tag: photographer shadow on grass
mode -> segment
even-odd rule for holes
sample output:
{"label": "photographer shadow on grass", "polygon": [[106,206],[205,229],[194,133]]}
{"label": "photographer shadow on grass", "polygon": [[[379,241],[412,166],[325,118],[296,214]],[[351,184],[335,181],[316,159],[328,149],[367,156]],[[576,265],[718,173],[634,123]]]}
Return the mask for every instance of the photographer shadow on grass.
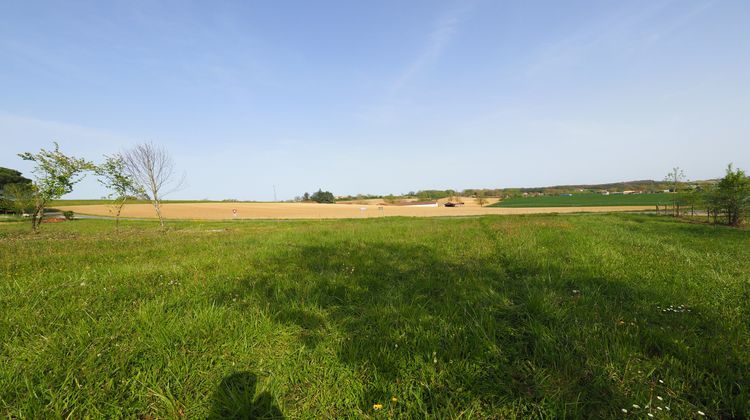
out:
{"label": "photographer shadow on grass", "polygon": [[[566,225],[542,225],[534,236],[502,230],[489,230],[493,243],[441,241],[434,246],[403,240],[310,240],[273,254],[263,261],[263,273],[247,277],[215,299],[232,305],[237,296],[248,296],[250,301],[264,303],[271,318],[298,333],[300,347],[304,352],[333,351],[338,362],[362,377],[361,385],[332,409],[341,412],[372,412],[375,403],[396,399],[398,412],[455,417],[473,409],[479,418],[509,409],[509,416],[530,416],[539,411],[574,417],[607,417],[653,391],[652,383],[639,377],[630,381],[631,390],[613,378],[613,370],[623,375],[649,367],[666,379],[678,380],[698,374],[728,378],[719,385],[730,391],[718,394],[699,379],[689,382],[683,395],[694,401],[720,395],[714,402],[727,417],[746,411],[746,363],[739,337],[696,303],[690,315],[672,316],[659,308],[676,302],[691,306],[689,288],[671,286],[688,273],[675,264],[668,265],[627,241],[613,242],[605,235],[587,239],[588,232],[571,230],[571,239],[563,241],[553,229],[565,229]],[[726,338],[737,337],[727,346]]]}
{"label": "photographer shadow on grass", "polygon": [[236,372],[224,378],[219,385],[213,396],[212,408],[208,419],[283,419],[284,417],[281,411],[274,401],[272,396],[268,392],[264,392],[256,396],[257,375],[249,372]]}

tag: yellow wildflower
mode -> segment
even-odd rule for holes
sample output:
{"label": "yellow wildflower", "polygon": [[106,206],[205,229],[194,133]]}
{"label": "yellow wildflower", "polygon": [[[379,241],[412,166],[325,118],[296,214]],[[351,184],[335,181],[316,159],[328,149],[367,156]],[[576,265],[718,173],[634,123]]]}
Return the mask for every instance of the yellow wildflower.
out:
{"label": "yellow wildflower", "polygon": [[391,399],[392,402],[397,402],[398,400],[394,395]]}
{"label": "yellow wildflower", "polygon": [[383,405],[378,403],[377,403],[373,405],[373,409],[375,410],[379,410],[383,408]]}

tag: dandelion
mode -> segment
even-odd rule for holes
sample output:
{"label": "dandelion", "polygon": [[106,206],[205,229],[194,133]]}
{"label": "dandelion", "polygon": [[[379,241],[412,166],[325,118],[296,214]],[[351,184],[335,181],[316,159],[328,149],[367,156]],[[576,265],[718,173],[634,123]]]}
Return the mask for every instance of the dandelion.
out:
{"label": "dandelion", "polygon": [[383,405],[378,403],[377,403],[373,405],[373,409],[375,410],[379,410],[383,408]]}
{"label": "dandelion", "polygon": [[392,402],[396,402],[399,400],[394,396],[392,396],[391,400]]}

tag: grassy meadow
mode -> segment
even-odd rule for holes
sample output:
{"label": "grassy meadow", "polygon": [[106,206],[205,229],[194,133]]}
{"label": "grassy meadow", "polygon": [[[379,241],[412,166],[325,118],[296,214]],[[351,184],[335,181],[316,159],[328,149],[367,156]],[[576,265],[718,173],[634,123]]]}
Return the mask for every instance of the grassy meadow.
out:
{"label": "grassy meadow", "polygon": [[617,194],[605,195],[589,193],[582,193],[569,196],[553,195],[549,195],[534,197],[519,197],[506,199],[492,205],[494,207],[515,207],[519,208],[528,207],[575,207],[598,206],[635,206],[660,205],[671,204],[674,197],[672,194],[659,193],[653,194]]}
{"label": "grassy meadow", "polygon": [[750,231],[703,225],[650,215],[598,215],[492,216],[442,219],[400,218],[316,221],[172,222],[164,233],[151,221],[124,221],[118,234],[110,220],[85,220],[43,225],[41,234],[30,234],[28,223],[6,222],[0,225],[0,416],[14,418],[84,417],[203,418],[246,416],[301,418],[426,416],[458,418],[569,417],[616,418],[651,414],[658,418],[749,417],[750,405]]}
{"label": "grassy meadow", "polygon": [[[61,206],[99,205],[108,205],[112,204],[112,200],[102,199],[57,199],[59,200],[54,200],[50,203],[50,207]],[[235,202],[248,202],[246,201],[225,201],[203,200],[162,200],[161,203],[212,203]],[[135,200],[127,200],[127,204],[151,204],[150,200],[139,199]]]}

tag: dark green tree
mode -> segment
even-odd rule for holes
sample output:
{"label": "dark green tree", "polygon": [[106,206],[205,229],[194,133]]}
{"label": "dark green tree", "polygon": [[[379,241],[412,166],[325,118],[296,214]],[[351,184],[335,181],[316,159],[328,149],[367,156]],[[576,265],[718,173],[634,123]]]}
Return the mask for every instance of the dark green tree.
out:
{"label": "dark green tree", "polygon": [[12,212],[18,214],[19,216],[33,211],[34,198],[34,189],[31,183],[16,183],[12,184],[7,184],[3,187],[1,196],[0,197],[0,211],[5,212]]}
{"label": "dark green tree", "polygon": [[320,189],[311,195],[310,199],[318,203],[334,203],[335,199],[334,195],[328,191],[323,191]]}
{"label": "dark green tree", "polygon": [[33,182],[31,180],[26,178],[21,175],[21,172],[10,168],[0,167],[0,192],[4,189],[5,185],[14,184],[30,184]]}

